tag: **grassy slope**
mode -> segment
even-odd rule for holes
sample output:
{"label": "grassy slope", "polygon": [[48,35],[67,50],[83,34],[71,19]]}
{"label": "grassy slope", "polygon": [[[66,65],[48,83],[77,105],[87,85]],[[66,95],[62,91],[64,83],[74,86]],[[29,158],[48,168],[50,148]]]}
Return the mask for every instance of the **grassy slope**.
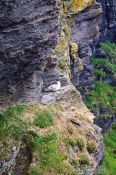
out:
{"label": "grassy slope", "polygon": [[106,82],[105,78],[109,73],[104,71],[103,68],[104,67],[106,67],[110,72],[112,76],[116,79],[116,44],[115,44],[106,43],[102,44],[102,47],[106,53],[112,53],[113,59],[113,63],[109,62],[108,59],[109,58],[94,58],[91,63],[93,66],[94,64],[95,69],[94,73],[96,82],[95,83],[95,90],[90,91],[86,99],[86,104],[89,109],[93,112],[96,113],[99,105],[103,108],[109,111],[106,115],[106,112],[98,117],[105,118],[112,116],[113,115],[111,114],[116,112],[116,87],[114,87],[110,85]]}
{"label": "grassy slope", "polygon": [[101,167],[99,175],[115,175],[116,173],[116,125],[115,123],[115,127],[111,128],[108,132],[109,133],[105,133],[103,136],[104,138],[105,150],[105,157]]}
{"label": "grassy slope", "polygon": [[[116,78],[116,44],[105,43],[103,44],[102,45],[102,50],[103,48],[106,53],[112,53],[114,62],[113,64],[109,63],[107,59],[97,58],[92,60],[92,64],[96,67],[94,74],[95,74],[95,79],[97,76],[101,77],[101,81],[96,81],[95,86],[95,90],[91,91],[86,100],[86,103],[89,109],[90,109],[94,112],[98,111],[97,110],[97,106],[94,106],[94,104],[101,104],[104,108],[108,108],[111,112],[116,112],[116,87],[113,87],[107,83],[104,79],[107,73],[102,70],[99,69],[103,66],[104,66],[108,67],[111,71],[114,77]],[[105,157],[101,166],[100,170],[99,175],[115,175],[116,173],[116,124],[113,124],[113,126],[108,132],[103,135],[105,148]],[[109,113],[108,115],[105,114],[99,117],[109,117]]]}
{"label": "grassy slope", "polygon": [[[70,175],[83,175],[83,173],[77,172],[78,167],[83,167],[83,165],[93,166],[92,155],[91,155],[96,149],[97,144],[93,139],[87,138],[85,137],[83,128],[77,128],[68,118],[65,122],[63,119],[63,110],[64,112],[63,106],[59,104],[43,105],[40,104],[24,105],[19,104],[19,105],[12,106],[3,111],[0,111],[0,150],[1,148],[0,155],[0,159],[4,161],[4,160],[8,161],[9,154],[8,149],[9,144],[11,150],[19,145],[21,140],[24,138],[26,139],[26,143],[31,149],[33,155],[33,159],[31,164],[28,170],[28,175],[65,175],[63,174]],[[76,155],[71,158],[68,151],[71,146],[73,150],[75,146],[79,148],[78,152],[72,153]],[[85,116],[81,116],[76,113],[77,117],[81,117],[81,121],[87,126],[91,124],[87,122],[89,121],[85,121]],[[73,139],[73,146],[69,142],[69,138]],[[89,137],[92,136],[86,126],[86,133],[89,132]],[[93,147],[89,146],[90,142]],[[8,168],[5,172],[9,172]],[[81,133],[81,138],[80,136]],[[89,143],[88,140],[89,139]]]}

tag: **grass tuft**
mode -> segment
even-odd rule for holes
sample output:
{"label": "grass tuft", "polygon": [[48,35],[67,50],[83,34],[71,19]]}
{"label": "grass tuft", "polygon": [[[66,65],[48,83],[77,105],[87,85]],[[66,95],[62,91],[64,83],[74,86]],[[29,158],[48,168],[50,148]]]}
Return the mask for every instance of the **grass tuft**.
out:
{"label": "grass tuft", "polygon": [[37,112],[34,118],[33,124],[36,126],[40,126],[38,127],[43,128],[51,126],[53,123],[53,118],[51,113],[47,110],[43,110],[42,112],[38,113]]}
{"label": "grass tuft", "polygon": [[90,154],[94,153],[96,149],[96,142],[92,141],[89,141],[87,144],[87,149]]}
{"label": "grass tuft", "polygon": [[85,145],[83,139],[78,137],[75,137],[71,136],[68,140],[68,142],[72,147],[77,146],[78,146],[81,151],[83,150]]}

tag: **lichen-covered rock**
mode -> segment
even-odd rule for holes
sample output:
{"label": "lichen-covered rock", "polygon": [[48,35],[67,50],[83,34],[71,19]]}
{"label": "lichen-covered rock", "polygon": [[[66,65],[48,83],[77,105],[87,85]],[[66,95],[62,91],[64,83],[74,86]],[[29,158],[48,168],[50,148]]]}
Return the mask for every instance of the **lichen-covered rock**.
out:
{"label": "lichen-covered rock", "polygon": [[[95,43],[97,43],[99,39],[99,32],[98,19],[102,11],[101,5],[97,3],[94,3],[93,5],[76,15],[75,14],[74,20],[72,24],[72,30],[71,36],[73,40],[77,43],[78,43],[79,48],[79,52],[78,53],[80,58],[81,58],[84,68],[84,69],[82,72],[78,73],[78,72],[72,76],[72,81],[74,85],[78,85],[80,84],[83,86],[91,86],[93,81],[93,76],[92,78],[91,71],[86,71],[86,67],[90,62],[90,60],[92,56],[95,49]],[[84,75],[85,74],[87,75]]]}
{"label": "lichen-covered rock", "polygon": [[91,4],[92,6],[93,0],[68,0],[70,1],[67,0],[65,2],[64,0],[65,7],[65,9],[66,7],[65,12],[73,14],[75,14],[81,11],[87,7],[89,7]]}

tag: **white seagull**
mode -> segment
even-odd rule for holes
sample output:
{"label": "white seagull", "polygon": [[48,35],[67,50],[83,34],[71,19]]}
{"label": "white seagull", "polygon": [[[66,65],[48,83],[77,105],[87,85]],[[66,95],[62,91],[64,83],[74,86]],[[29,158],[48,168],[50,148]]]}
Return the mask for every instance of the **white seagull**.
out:
{"label": "white seagull", "polygon": [[58,91],[61,87],[61,82],[59,81],[58,80],[56,84],[53,84],[46,88],[45,91]]}

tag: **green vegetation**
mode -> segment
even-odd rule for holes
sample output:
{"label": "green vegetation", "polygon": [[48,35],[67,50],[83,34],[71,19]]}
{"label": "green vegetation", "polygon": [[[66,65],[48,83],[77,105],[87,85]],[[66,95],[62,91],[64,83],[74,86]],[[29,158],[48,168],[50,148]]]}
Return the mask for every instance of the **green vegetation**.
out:
{"label": "green vegetation", "polygon": [[14,145],[16,148],[19,144],[20,140],[26,135],[27,135],[27,130],[30,126],[30,123],[26,121],[23,117],[24,110],[24,106],[22,105],[17,105],[8,108],[4,111],[1,111],[0,114],[0,159],[3,160],[7,160],[8,158],[8,148],[11,144],[11,148]]}
{"label": "green vegetation", "polygon": [[58,133],[50,133],[50,134],[43,136],[35,136],[33,139],[32,144],[33,148],[36,152],[36,165],[31,167],[28,173],[30,175],[40,175],[49,174],[51,172],[56,174],[60,174],[64,169],[63,161],[64,157],[64,156],[59,153],[58,149],[58,145],[59,137]]}
{"label": "green vegetation", "polygon": [[82,154],[79,160],[80,165],[86,165],[84,164],[89,165],[89,160],[88,156],[83,154],[83,156]]}
{"label": "green vegetation", "polygon": [[78,146],[81,151],[83,150],[85,145],[83,139],[81,138],[71,136],[68,141],[69,143],[72,147],[77,146]]}
{"label": "green vegetation", "polygon": [[79,164],[78,160],[74,159],[72,159],[71,163],[72,167],[73,165],[76,169],[78,162]]}
{"label": "green vegetation", "polygon": [[89,141],[87,144],[87,149],[90,154],[95,152],[96,148],[96,142],[92,141]]}
{"label": "green vegetation", "polygon": [[[112,58],[107,57],[107,58],[93,58],[91,64],[94,65],[95,71],[94,70],[95,82],[95,89],[90,92],[89,93],[86,99],[86,103],[89,109],[90,109],[95,113],[100,112],[99,109],[99,107],[103,109],[103,111],[107,111],[98,116],[101,118],[107,118],[115,114],[116,112],[116,87],[109,84],[108,85],[107,76],[108,78],[110,74],[110,77],[116,79],[116,44],[107,43],[103,43],[101,47],[107,54],[111,53],[112,54]],[[103,134],[105,149],[105,157],[101,166],[100,170],[99,175],[112,175],[116,174],[116,124],[113,124],[112,127],[107,133]],[[89,153],[90,153],[94,152],[95,148],[90,142],[88,145],[87,143],[87,149]]]}
{"label": "green vegetation", "polygon": [[92,65],[97,66],[108,66],[109,64],[108,60],[103,58],[93,58],[91,62]]}
{"label": "green vegetation", "polygon": [[[60,145],[66,143],[60,143],[61,139],[61,133],[57,131],[52,132],[48,130],[48,132],[42,127],[45,127],[51,126],[55,113],[57,113],[57,118],[59,115],[59,111],[56,106],[52,105],[48,106],[43,105],[31,105],[27,106],[23,105],[18,105],[7,108],[6,110],[0,112],[0,156],[1,160],[8,160],[9,158],[9,145],[12,152],[13,147],[14,148],[18,148],[22,140],[25,140],[25,142],[30,148],[31,152],[33,156],[32,158],[32,162],[28,170],[28,175],[41,175],[54,174],[59,175],[63,174],[72,175],[78,175],[78,174],[75,169],[70,163],[69,165],[68,159],[67,148],[66,150],[62,152]],[[38,130],[35,130],[35,124],[40,127],[46,132],[42,136],[40,133]],[[33,114],[35,114],[34,122],[33,120]],[[26,115],[31,113],[32,114],[28,116]],[[59,106],[60,110],[61,112],[61,106]],[[5,170],[8,171],[10,170]]]}
{"label": "green vegetation", "polygon": [[115,175],[116,173],[116,123],[114,124],[113,124],[111,129],[106,133],[103,135],[104,139],[105,149],[105,157],[103,161],[102,165],[100,169],[99,175]]}
{"label": "green vegetation", "polygon": [[43,128],[51,126],[53,123],[53,118],[51,112],[50,114],[50,110],[49,112],[46,108],[46,110],[41,111],[43,112],[36,113],[33,123],[35,126],[40,126],[38,127]]}
{"label": "green vegetation", "polygon": [[2,140],[6,139],[10,137],[12,137],[17,140],[20,140],[24,135],[25,133],[26,135],[26,131],[29,125],[30,125],[29,122],[26,121],[23,117],[24,110],[24,106],[22,105],[15,105],[17,106],[13,106],[8,108],[4,111],[1,111],[0,114],[0,140]]}
{"label": "green vegetation", "polygon": [[[88,107],[89,108],[94,112],[96,112],[98,109],[99,105],[103,106],[101,107],[107,109],[111,112],[111,113],[116,112],[116,93],[115,88],[114,88],[106,82],[104,81],[101,82],[97,81],[96,80],[95,86],[95,90],[91,91],[87,97],[86,100],[86,104]],[[112,116],[110,114],[110,112],[108,116]]]}
{"label": "green vegetation", "polygon": [[116,44],[111,43],[107,42],[108,43],[103,43],[101,46],[103,50],[107,53],[111,53],[112,54],[115,61],[116,61]]}
{"label": "green vegetation", "polygon": [[106,74],[105,71],[100,70],[96,69],[94,69],[94,76],[96,77],[105,78]]}
{"label": "green vegetation", "polygon": [[[93,58],[91,62],[91,64],[95,66],[96,69],[100,71],[101,68],[104,67],[108,68],[108,69],[112,74],[116,74],[116,63],[112,63],[108,62],[108,58],[105,59],[101,58]],[[105,72],[105,71],[104,70],[104,72]]]}
{"label": "green vegetation", "polygon": [[100,107],[106,111],[107,111],[105,114],[105,112],[98,116],[102,118],[112,117],[112,113],[113,115],[116,111],[116,87],[112,86],[113,85],[108,84],[107,80],[107,76],[109,76],[110,74],[111,78],[112,78],[116,79],[116,44],[104,43],[103,43],[101,47],[103,48],[106,53],[111,53],[112,55],[112,61],[107,58],[96,58],[92,59],[91,64],[94,65],[95,71],[94,69],[95,83],[95,89],[89,92],[85,101],[88,108],[91,109],[92,112],[96,114],[99,110],[99,106]]}

